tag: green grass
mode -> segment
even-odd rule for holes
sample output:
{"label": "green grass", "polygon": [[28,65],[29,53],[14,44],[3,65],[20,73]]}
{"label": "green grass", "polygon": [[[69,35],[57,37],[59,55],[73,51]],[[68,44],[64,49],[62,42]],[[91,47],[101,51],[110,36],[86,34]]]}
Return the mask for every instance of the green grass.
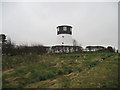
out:
{"label": "green grass", "polygon": [[13,69],[13,72],[10,72],[3,74],[3,88],[29,88],[27,87],[34,88],[117,88],[118,84],[118,54],[114,53],[76,53],[74,54],[55,54],[49,55],[51,54],[41,55],[33,55],[19,56],[21,55],[15,56],[3,56],[3,73],[7,71],[8,70]]}

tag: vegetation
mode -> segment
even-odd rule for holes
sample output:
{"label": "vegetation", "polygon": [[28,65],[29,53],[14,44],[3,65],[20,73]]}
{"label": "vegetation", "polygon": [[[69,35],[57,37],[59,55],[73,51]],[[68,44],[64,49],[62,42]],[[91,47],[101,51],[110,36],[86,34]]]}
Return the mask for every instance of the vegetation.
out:
{"label": "vegetation", "polygon": [[[56,46],[48,47],[41,45],[34,45],[30,46],[26,45],[15,45],[15,43],[14,43],[10,40],[6,40],[6,35],[4,34],[0,34],[0,41],[2,41],[2,43],[0,43],[0,47],[2,47],[2,54],[5,55],[13,56],[17,55],[21,55],[34,54],[39,54],[54,53],[74,53],[89,52],[87,51],[92,52],[115,52],[115,48],[114,50],[111,46],[109,46],[106,48],[102,46],[86,46],[86,48],[84,49],[80,46],[63,46],[65,47],[61,46]],[[118,49],[117,52],[118,54]]]}
{"label": "vegetation", "polygon": [[4,55],[3,58],[3,66],[2,64],[3,70],[3,88],[117,88],[118,86],[118,54],[116,53],[72,53],[70,54],[44,54],[42,55],[38,54],[34,54],[20,55],[12,56]]}
{"label": "vegetation", "polygon": [[[110,45],[106,48],[102,46],[87,46],[85,49],[89,51],[84,51],[82,47],[79,46],[75,47],[71,47],[73,50],[71,51],[70,47],[65,48],[66,47],[52,47],[53,53],[49,53],[50,47],[47,47],[40,45],[29,46],[25,45],[21,46],[17,46],[9,40],[6,40],[6,35],[2,34],[1,33],[0,38],[2,42],[1,44],[2,46],[2,63],[3,75],[2,73],[3,88],[117,88],[119,87],[118,78],[118,62],[119,58],[118,53],[115,53],[115,51]],[[56,50],[57,51],[60,49],[61,53],[54,54]],[[70,52],[68,53],[65,52],[69,50]]]}

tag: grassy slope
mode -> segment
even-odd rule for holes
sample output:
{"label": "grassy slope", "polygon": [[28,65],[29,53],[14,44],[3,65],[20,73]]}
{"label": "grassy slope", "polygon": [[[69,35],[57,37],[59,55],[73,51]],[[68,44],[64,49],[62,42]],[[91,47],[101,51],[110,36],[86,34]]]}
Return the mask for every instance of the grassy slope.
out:
{"label": "grassy slope", "polygon": [[66,55],[68,54],[58,55],[36,55],[18,56],[14,56],[10,57],[6,56],[3,56],[3,88],[8,88],[12,87],[19,88],[102,88],[113,88],[118,86],[118,56],[117,54],[109,53],[85,53],[83,54],[72,54]]}

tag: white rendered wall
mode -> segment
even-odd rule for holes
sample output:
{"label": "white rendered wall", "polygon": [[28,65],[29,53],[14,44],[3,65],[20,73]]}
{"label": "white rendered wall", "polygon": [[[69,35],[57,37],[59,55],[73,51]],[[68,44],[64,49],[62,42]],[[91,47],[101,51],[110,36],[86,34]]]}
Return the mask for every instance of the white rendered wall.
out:
{"label": "white rendered wall", "polygon": [[[73,40],[70,34],[61,34],[57,35],[57,41],[56,45],[71,46],[73,46]],[[63,44],[62,45],[62,43],[63,43]]]}

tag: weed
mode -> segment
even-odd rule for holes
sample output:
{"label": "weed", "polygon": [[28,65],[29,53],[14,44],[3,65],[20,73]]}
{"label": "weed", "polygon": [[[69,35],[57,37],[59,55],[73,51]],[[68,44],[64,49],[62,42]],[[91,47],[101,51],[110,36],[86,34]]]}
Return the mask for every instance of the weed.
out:
{"label": "weed", "polygon": [[77,68],[77,69],[80,73],[82,70],[81,68]]}
{"label": "weed", "polygon": [[[8,69],[13,68],[14,70],[14,72],[9,74],[4,74],[3,79],[3,88],[11,88],[15,87],[19,88],[23,88],[30,84],[32,86],[30,87],[40,88],[44,88],[47,86],[54,88],[55,87],[62,88],[66,88],[75,87],[73,88],[80,87],[99,87],[99,84],[97,83],[100,83],[100,87],[116,87],[117,85],[117,68],[118,60],[115,58],[114,60],[114,56],[118,55],[117,54],[109,53],[88,53],[74,54],[70,53],[72,54],[62,54],[34,55],[34,54],[23,56],[18,55],[14,56],[3,56],[3,72]],[[7,82],[6,80],[10,78],[14,78],[19,77],[26,76],[27,74],[28,76],[23,78],[17,79],[11,82]],[[54,85],[50,84],[44,85],[44,81],[51,79],[50,83],[53,83],[54,79],[56,80]],[[102,58],[105,60],[101,62],[97,60],[97,61],[94,60],[97,58]],[[14,86],[12,82],[18,82],[18,85]],[[93,67],[95,68],[88,70],[90,69],[84,70],[84,69],[88,68],[92,68]],[[36,83],[42,83],[37,86],[33,84],[38,84]],[[54,66],[59,63],[59,67]],[[74,72],[76,74],[70,74],[70,73]],[[102,81],[106,82],[105,83],[104,85]],[[71,76],[67,76],[68,73]],[[28,73],[32,73],[30,74],[28,75]],[[77,73],[80,72],[82,73]],[[78,75],[77,77],[75,76]]]}

